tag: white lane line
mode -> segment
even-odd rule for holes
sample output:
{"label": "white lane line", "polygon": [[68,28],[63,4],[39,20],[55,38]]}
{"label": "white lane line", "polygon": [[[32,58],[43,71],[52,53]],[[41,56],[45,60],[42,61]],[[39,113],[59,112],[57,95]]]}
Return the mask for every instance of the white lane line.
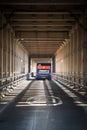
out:
{"label": "white lane line", "polygon": [[28,96],[29,95],[24,103],[23,101],[21,102],[20,102],[16,105],[17,107],[26,106],[55,106],[63,104],[63,103],[59,97],[55,97],[50,85],[50,84],[47,80],[46,83],[50,93],[50,96],[46,95],[45,93],[44,84],[42,80],[41,81],[37,81],[33,84],[32,85],[29,90],[28,93],[26,93],[25,98],[27,94]]}
{"label": "white lane line", "polygon": [[53,99],[54,95],[54,94],[50,85],[48,80],[46,80],[46,84],[48,88],[50,94],[52,98],[53,106],[55,102],[56,104],[56,101],[54,97]]}
{"label": "white lane line", "polygon": [[52,100],[52,105],[55,106],[63,104],[62,100],[58,97],[55,97],[50,84],[48,80],[46,80],[46,84],[48,88],[49,92],[51,96],[50,97]]}
{"label": "white lane line", "polygon": [[[50,103],[52,102],[46,103],[39,100],[40,98],[40,97],[37,97],[38,100],[36,101],[35,99],[32,103],[30,100],[28,100],[25,102],[20,102],[17,106],[17,107],[26,106],[55,106],[63,104],[63,103],[59,97],[55,97],[48,96],[45,98],[50,99],[49,98],[53,99],[51,98],[55,99],[54,102],[56,99],[56,103]],[[41,96],[41,98],[42,99],[45,97]],[[37,99],[34,97],[33,97],[33,98]]]}
{"label": "white lane line", "polygon": [[87,103],[83,103],[78,96],[73,93],[65,87],[59,83],[57,81],[53,80],[62,90],[68,94],[68,96],[73,98],[74,99],[74,103],[78,106],[87,106]]}

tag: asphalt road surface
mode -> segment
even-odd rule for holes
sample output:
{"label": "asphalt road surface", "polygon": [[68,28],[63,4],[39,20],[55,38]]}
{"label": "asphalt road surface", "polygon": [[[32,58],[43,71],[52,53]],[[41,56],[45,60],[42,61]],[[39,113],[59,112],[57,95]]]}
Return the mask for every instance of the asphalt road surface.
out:
{"label": "asphalt road surface", "polygon": [[11,109],[7,108],[9,109],[4,113],[3,114],[2,118],[0,121],[0,130],[87,130],[87,103],[83,101],[76,95],[66,88],[58,83],[52,81],[44,80],[34,80],[30,85],[24,95],[22,95]]}

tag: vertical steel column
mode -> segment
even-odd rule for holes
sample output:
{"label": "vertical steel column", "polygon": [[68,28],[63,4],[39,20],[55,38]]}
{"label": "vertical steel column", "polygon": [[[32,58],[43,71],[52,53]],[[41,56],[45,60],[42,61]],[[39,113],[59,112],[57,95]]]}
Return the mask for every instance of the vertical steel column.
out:
{"label": "vertical steel column", "polygon": [[10,76],[11,68],[11,55],[10,57],[11,53],[10,50],[11,46],[11,44],[10,46],[11,42],[10,37],[11,37],[10,32],[10,27],[8,30],[8,76]]}
{"label": "vertical steel column", "polygon": [[15,61],[16,63],[15,58],[15,48],[16,44],[15,46],[16,42],[16,39],[14,37],[13,42],[13,76],[15,76]]}
{"label": "vertical steel column", "polygon": [[73,49],[73,53],[72,51],[73,59],[73,65],[72,69],[73,68],[72,73],[74,76],[75,72],[75,67],[76,63],[75,58],[76,54],[75,56],[75,43],[76,45],[75,40],[76,36],[75,33],[75,29],[73,27],[73,36],[72,34],[73,40],[72,39]]}
{"label": "vertical steel column", "polygon": [[71,32],[70,35],[70,64],[69,62],[70,66],[69,72],[71,76],[72,70],[72,62],[71,64],[72,60],[72,47],[71,36]]}
{"label": "vertical steel column", "polygon": [[67,69],[67,43],[65,41],[64,45],[63,50],[64,57],[63,58],[64,63],[63,64],[63,73],[66,73]]}
{"label": "vertical steel column", "polygon": [[82,66],[82,29],[78,24],[78,30],[77,34],[78,40],[78,75],[81,76],[82,74],[82,68],[81,70]]}
{"label": "vertical steel column", "polygon": [[9,24],[6,29],[6,77],[8,77],[8,72],[9,74],[8,69],[8,43],[9,45],[8,38],[8,34]]}
{"label": "vertical steel column", "polygon": [[63,44],[61,55],[62,55],[61,59],[61,63],[62,69],[61,67],[63,75],[66,70],[66,42],[64,40],[64,46]]}
{"label": "vertical steel column", "polygon": [[77,39],[78,41],[77,34],[77,24],[74,30],[74,74],[76,74],[77,76],[78,70],[78,62],[77,64],[78,60],[77,57],[78,59],[78,43]]}
{"label": "vertical steel column", "polygon": [[68,47],[68,41],[66,39],[66,71],[65,71],[67,75],[68,71],[68,50],[69,52]]}
{"label": "vertical steel column", "polygon": [[68,41],[68,74],[70,74],[70,39],[68,39],[67,43]]}
{"label": "vertical steel column", "polygon": [[51,69],[53,69],[53,73],[55,73],[56,72],[55,67],[55,56],[52,57],[53,68]]}
{"label": "vertical steel column", "polygon": [[3,15],[2,13],[1,15],[1,19],[2,17],[1,22],[1,28],[0,33],[1,37],[0,35],[1,39],[0,37],[1,45],[0,43],[1,47],[1,60],[0,64],[1,63],[0,67],[1,75],[0,73],[2,79],[3,77],[3,25],[4,27],[3,23],[4,24],[3,20],[4,22],[3,18],[4,20]]}
{"label": "vertical steel column", "polygon": [[1,14],[1,19],[2,17],[1,21],[1,25],[0,34],[0,78],[3,78],[3,14]]}
{"label": "vertical steel column", "polygon": [[87,33],[84,29],[82,35],[83,33],[83,40],[82,44],[83,42],[82,49],[82,69],[83,77],[86,77],[87,79]]}
{"label": "vertical steel column", "polygon": [[78,24],[77,29],[77,70],[78,76],[81,76],[81,53],[82,45],[81,47],[82,41],[82,30],[80,26]]}
{"label": "vertical steel column", "polygon": [[73,72],[73,66],[74,62],[73,53],[73,33],[71,33],[71,75]]}
{"label": "vertical steel column", "polygon": [[3,61],[2,63],[3,59],[3,49],[2,36],[2,28],[0,31],[0,78],[2,78],[2,67],[3,69],[2,65]]}
{"label": "vertical steel column", "polygon": [[13,45],[13,33],[11,29],[11,69],[10,76],[13,76],[13,70],[14,72],[13,67],[14,64],[13,63],[13,48],[14,50]]}
{"label": "vertical steel column", "polygon": [[31,69],[30,71],[31,67],[31,57],[29,55],[28,60],[28,73],[30,73]]}
{"label": "vertical steel column", "polygon": [[5,79],[6,75],[6,63],[7,65],[6,60],[6,53],[7,49],[6,42],[6,28],[7,27],[3,28],[3,76]]}

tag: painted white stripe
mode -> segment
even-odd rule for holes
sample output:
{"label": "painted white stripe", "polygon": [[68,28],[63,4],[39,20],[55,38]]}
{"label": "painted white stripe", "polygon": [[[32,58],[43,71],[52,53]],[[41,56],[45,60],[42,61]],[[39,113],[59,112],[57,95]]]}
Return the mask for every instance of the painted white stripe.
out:
{"label": "painted white stripe", "polygon": [[53,99],[54,95],[54,94],[50,85],[48,80],[46,80],[46,84],[48,88],[50,94],[52,98],[53,106],[55,102],[56,104],[56,101],[54,97]]}
{"label": "painted white stripe", "polygon": [[[46,84],[49,90],[50,94],[50,96],[46,95],[45,94],[44,86],[43,81],[44,80],[38,80],[40,81],[35,81],[32,85],[28,91],[28,95],[29,95],[26,100],[25,102],[20,102],[16,105],[17,107],[26,106],[55,106],[63,104],[63,103],[59,97],[55,97],[53,92],[49,83],[49,81],[46,81]],[[26,92],[25,97],[27,94]]]}
{"label": "painted white stripe", "polygon": [[87,106],[87,102],[86,104],[82,102],[78,96],[73,93],[65,87],[59,83],[57,81],[53,80],[62,90],[68,94],[68,96],[73,98],[74,99],[74,103],[78,106]]}

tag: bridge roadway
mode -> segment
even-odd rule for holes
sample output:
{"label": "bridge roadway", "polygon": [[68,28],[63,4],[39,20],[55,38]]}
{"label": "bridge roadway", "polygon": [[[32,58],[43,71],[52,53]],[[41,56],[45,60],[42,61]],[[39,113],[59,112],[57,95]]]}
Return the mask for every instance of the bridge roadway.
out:
{"label": "bridge roadway", "polygon": [[75,94],[66,88],[62,85],[55,81],[49,80],[51,81],[45,80],[33,80],[33,81],[29,83],[29,85],[25,91],[21,94],[20,95],[11,106],[7,107],[7,108],[3,113],[1,116],[0,121],[0,130],[87,130],[87,101],[83,100]]}

